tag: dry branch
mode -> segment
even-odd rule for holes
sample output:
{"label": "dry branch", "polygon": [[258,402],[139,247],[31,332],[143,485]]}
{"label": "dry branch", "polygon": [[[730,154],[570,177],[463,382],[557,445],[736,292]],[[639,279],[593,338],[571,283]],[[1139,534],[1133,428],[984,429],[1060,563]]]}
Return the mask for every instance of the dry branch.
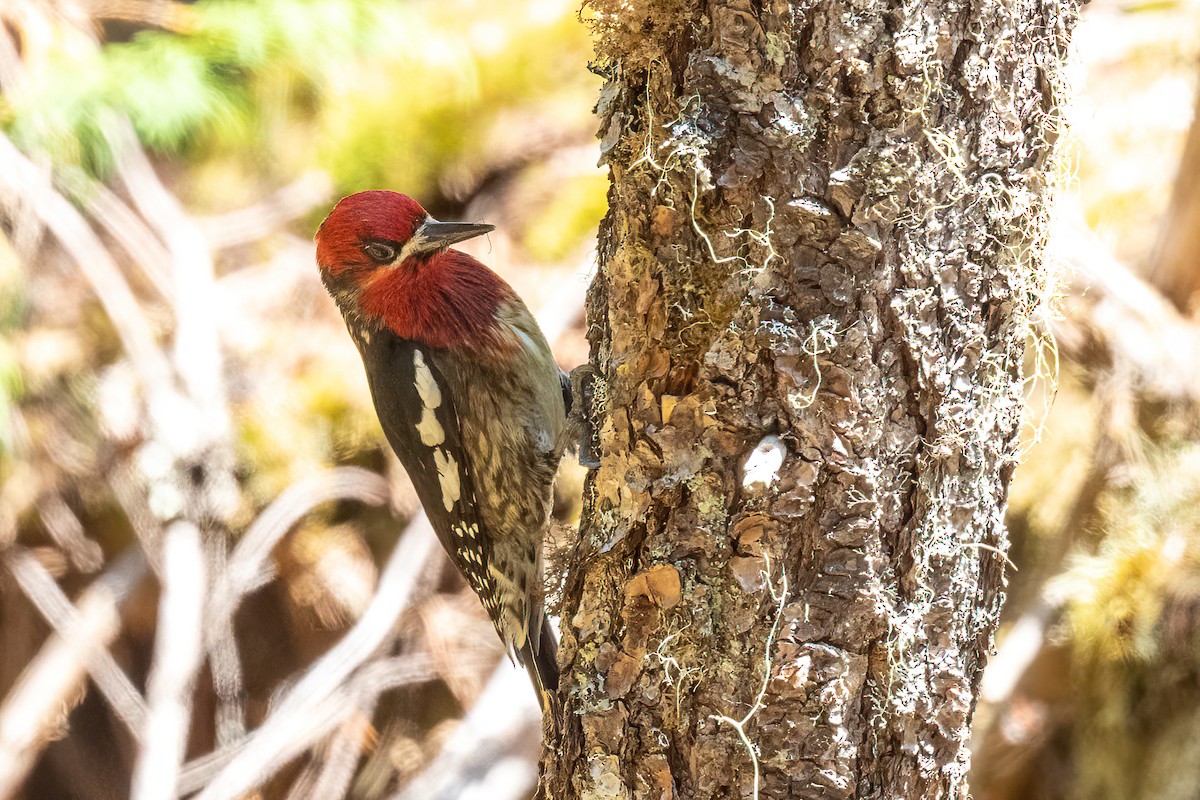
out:
{"label": "dry branch", "polygon": [[91,180],[81,174],[71,179],[73,198],[82,205],[89,215],[117,241],[141,271],[142,275],[163,299],[167,299],[172,295],[167,269],[171,259],[162,243],[128,205],[104,184]]}
{"label": "dry branch", "polygon": [[986,668],[980,686],[979,702],[1000,708],[1007,703],[1029,668],[1033,664],[1046,642],[1047,630],[1059,620],[1068,598],[1059,591],[1054,591],[1053,583],[1009,629]]}
{"label": "dry branch", "polygon": [[[228,613],[213,614],[206,610],[203,616],[204,643],[208,656],[212,684],[217,700],[215,712],[216,738],[219,747],[239,740],[245,735],[246,729],[244,701],[245,683],[234,623],[233,605]],[[206,559],[209,566],[209,575],[224,576],[228,560],[227,542],[223,537],[211,535],[205,538]],[[214,598],[210,596],[208,605],[211,610]]]}
{"label": "dry branch", "polygon": [[[83,622],[80,611],[69,600],[52,577],[32,555],[22,550],[15,550],[7,563],[23,593],[62,639],[70,638]],[[85,665],[92,678],[113,709],[117,718],[123,722],[136,740],[140,735],[147,712],[145,701],[107,649],[98,648]],[[110,567],[109,572],[94,584],[98,589],[112,593],[114,604],[119,604],[144,574],[146,565],[142,553],[132,548],[127,555]]]}
{"label": "dry branch", "polygon": [[[118,560],[85,591],[68,625],[50,638],[26,669],[0,708],[0,798],[8,798],[16,793],[35,762],[38,753],[55,734],[73,703],[72,698],[82,687],[88,666],[117,634],[120,624],[118,605],[139,581],[146,566],[141,558],[132,556]],[[24,591],[43,600],[54,595],[42,590],[44,572],[32,569],[33,557],[21,550],[9,555],[8,565]]]}
{"label": "dry branch", "polygon": [[286,225],[328,202],[333,192],[332,180],[325,172],[307,172],[253,206],[233,212],[195,220],[211,247],[216,250],[259,241]]}
{"label": "dry branch", "polygon": [[[127,121],[121,121],[108,133],[115,153],[119,154],[117,174],[139,212],[163,242],[170,257],[173,311],[175,320],[172,363],[193,413],[183,416],[177,407],[167,420],[158,406],[150,410],[155,432],[175,461],[173,473],[190,477],[176,482],[185,504],[177,512],[204,524],[202,528],[209,561],[219,569],[225,561],[228,534],[224,527],[238,506],[238,486],[234,471],[232,427],[224,378],[224,363],[213,309],[217,307],[212,253],[202,232],[159,178]],[[217,734],[220,745],[234,741],[244,733],[243,678],[231,617],[221,617],[205,627],[204,642],[212,662],[213,685],[217,701]]]}
{"label": "dry branch", "polygon": [[392,800],[455,800],[461,797],[485,797],[491,800],[519,800],[528,796],[537,779],[536,760],[540,749],[541,716],[527,685],[528,679],[523,670],[505,660],[498,665],[482,694],[437,756],[395,796]]}
{"label": "dry branch", "polygon": [[109,134],[113,149],[118,155],[117,174],[132,198],[137,209],[158,234],[170,255],[174,328],[172,363],[192,413],[184,416],[177,407],[169,410],[170,419],[161,419],[164,409],[152,407],[152,420],[156,425],[155,432],[182,467],[201,467],[202,482],[191,481],[186,513],[196,519],[227,520],[237,503],[237,484],[233,475],[232,434],[216,320],[212,253],[199,229],[159,179],[127,121],[120,122]]}
{"label": "dry branch", "polygon": [[171,370],[157,343],[154,330],[129,287],[117,263],[81,214],[53,187],[49,175],[34,165],[6,136],[0,135],[0,199],[9,204],[19,202],[27,204],[42,223],[56,238],[92,287],[116,330],[126,352],[143,383],[151,393],[169,389]]}
{"label": "dry branch", "polygon": [[286,692],[262,726],[255,730],[239,751],[198,796],[197,800],[232,800],[259,785],[289,760],[305,750],[343,720],[347,709],[338,689],[385,643],[402,611],[406,606],[430,557],[437,554],[437,543],[427,520],[423,515],[406,529],[381,575],[376,594],[363,616],[336,646],[310,667],[291,689]]}
{"label": "dry branch", "polygon": [[289,800],[305,800],[309,798],[326,798],[334,800],[344,797],[354,777],[356,767],[365,742],[371,733],[370,720],[375,707],[375,698],[371,698],[344,720],[332,737],[320,762],[314,763],[313,783],[304,789],[303,793],[294,790],[289,796]]}
{"label": "dry branch", "polygon": [[1200,286],[1200,95],[1197,95],[1194,115],[1176,177],[1170,206],[1164,218],[1152,263],[1149,278],[1177,308],[1186,313],[1196,312],[1195,295]]}
{"label": "dry branch", "polygon": [[[357,672],[352,680],[341,686],[329,697],[315,699],[312,707],[317,711],[291,734],[280,730],[271,731],[273,742],[257,742],[261,752],[269,752],[273,746],[281,748],[286,754],[281,763],[304,751],[361,709],[368,707],[382,692],[435,679],[440,676],[436,663],[426,653],[378,660],[367,665]],[[178,792],[182,797],[199,791],[230,765],[261,735],[261,727],[243,741],[200,757],[187,764],[180,777]],[[483,662],[468,658],[459,661],[463,669],[479,669]],[[314,770],[300,780],[316,782],[318,770]],[[288,741],[292,735],[301,741]],[[264,774],[261,779],[266,780],[270,774]]]}
{"label": "dry branch", "polygon": [[87,537],[80,521],[59,495],[55,494],[42,499],[37,505],[41,520],[51,537],[67,556],[74,567],[82,572],[89,573],[97,571],[103,564],[103,554],[99,545]]}
{"label": "dry branch", "polygon": [[135,24],[140,26],[160,28],[176,32],[186,32],[193,18],[193,11],[184,3],[173,0],[93,0],[86,4],[89,15],[98,20],[118,20]]}
{"label": "dry branch", "polygon": [[176,522],[165,533],[163,549],[163,588],[160,601],[152,670],[148,682],[149,713],[143,727],[142,746],[135,768],[132,791],[133,800],[165,800],[172,797],[186,746],[191,716],[193,685],[203,658],[202,638],[205,597],[207,579],[199,529],[187,522]]}
{"label": "dry branch", "polygon": [[230,556],[226,571],[221,578],[225,584],[221,599],[227,599],[225,592],[238,597],[255,590],[271,580],[274,568],[269,560],[270,552],[291,527],[318,505],[337,500],[354,500],[372,505],[382,505],[390,497],[387,481],[380,475],[360,468],[342,467],[321,472],[298,481],[282,493],[264,510],[241,538]]}
{"label": "dry branch", "polygon": [[6,26],[0,26],[0,89],[9,90],[24,76],[24,65],[21,60],[21,56],[11,35]]}
{"label": "dry branch", "polygon": [[1086,368],[1118,373],[1129,381],[1136,395],[1145,399],[1194,406],[1200,402],[1200,329],[1188,321],[1157,291],[1120,262],[1089,232],[1081,220],[1063,224],[1053,240],[1058,255],[1072,268],[1070,290],[1064,317],[1054,324],[1054,334],[1064,354]]}

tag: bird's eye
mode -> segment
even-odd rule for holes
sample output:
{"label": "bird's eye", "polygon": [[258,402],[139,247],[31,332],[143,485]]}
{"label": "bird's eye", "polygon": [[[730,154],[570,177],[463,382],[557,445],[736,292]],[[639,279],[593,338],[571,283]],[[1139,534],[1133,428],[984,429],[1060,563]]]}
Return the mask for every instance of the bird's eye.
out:
{"label": "bird's eye", "polygon": [[390,245],[379,243],[371,243],[364,246],[363,250],[367,256],[377,263],[387,263],[395,259],[396,253],[395,249]]}

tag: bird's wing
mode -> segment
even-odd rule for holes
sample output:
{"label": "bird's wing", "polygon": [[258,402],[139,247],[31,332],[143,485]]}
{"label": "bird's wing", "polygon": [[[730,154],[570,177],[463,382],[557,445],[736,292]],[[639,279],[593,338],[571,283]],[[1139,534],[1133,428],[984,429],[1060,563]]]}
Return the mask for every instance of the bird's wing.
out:
{"label": "bird's wing", "polygon": [[488,538],[478,518],[475,490],[462,443],[456,409],[447,384],[427,350],[416,343],[384,330],[355,337],[366,366],[374,404],[385,435],[410,477],[435,532],[452,561],[481,600],[494,622],[500,613],[491,566],[492,556]]}

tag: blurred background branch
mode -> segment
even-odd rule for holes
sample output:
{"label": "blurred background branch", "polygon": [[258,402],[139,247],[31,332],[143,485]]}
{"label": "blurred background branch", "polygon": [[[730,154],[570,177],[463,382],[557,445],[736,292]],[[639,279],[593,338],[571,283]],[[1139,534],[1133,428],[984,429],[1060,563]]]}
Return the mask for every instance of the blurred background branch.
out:
{"label": "blurred background branch", "polygon": [[0,796],[14,795],[32,767],[38,753],[66,722],[63,711],[80,691],[86,671],[92,663],[98,681],[117,714],[125,723],[139,730],[148,713],[141,696],[127,686],[123,672],[113,666],[105,650],[119,631],[120,617],[118,606],[142,576],[144,564],[137,556],[121,559],[86,590],[75,608],[60,597],[53,580],[30,555],[19,551],[10,553],[8,566],[21,588],[39,608],[45,608],[57,631],[30,661],[0,707]]}

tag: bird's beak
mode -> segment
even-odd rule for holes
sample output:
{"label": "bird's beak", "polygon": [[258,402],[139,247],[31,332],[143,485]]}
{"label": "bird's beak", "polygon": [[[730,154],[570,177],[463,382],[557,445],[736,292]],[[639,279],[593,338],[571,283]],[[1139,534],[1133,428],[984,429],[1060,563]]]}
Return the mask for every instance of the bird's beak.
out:
{"label": "bird's beak", "polygon": [[425,221],[415,232],[404,249],[414,255],[432,252],[444,249],[456,243],[488,233],[495,229],[494,225],[459,222],[443,222],[427,217]]}

